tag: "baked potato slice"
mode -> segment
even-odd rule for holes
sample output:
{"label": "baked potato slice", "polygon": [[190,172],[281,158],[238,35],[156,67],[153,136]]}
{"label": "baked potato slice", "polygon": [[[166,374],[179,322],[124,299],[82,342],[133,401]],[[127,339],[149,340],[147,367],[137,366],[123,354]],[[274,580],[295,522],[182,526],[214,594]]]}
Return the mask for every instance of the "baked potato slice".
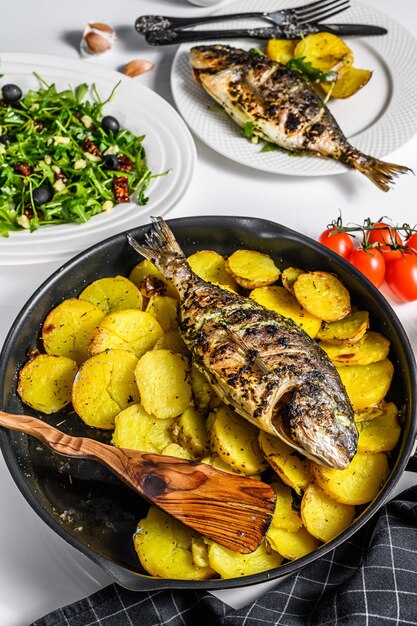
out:
{"label": "baked potato slice", "polygon": [[269,570],[280,566],[282,562],[283,558],[275,552],[268,551],[264,541],[254,552],[247,554],[242,554],[235,552],[216,543],[210,541],[208,549],[208,555],[211,568],[219,574],[223,579],[246,576]]}
{"label": "baked potato slice", "polygon": [[295,560],[312,552],[320,546],[319,540],[311,535],[306,528],[302,527],[298,530],[294,532],[271,525],[266,535],[266,540],[273,550],[284,558],[290,560]]}
{"label": "baked potato slice", "polygon": [[286,65],[294,56],[295,48],[299,40],[283,39],[270,39],[267,43],[265,50],[266,55],[273,61]]}
{"label": "baked potato slice", "polygon": [[281,275],[281,279],[283,287],[293,295],[294,295],[294,284],[297,279],[305,271],[298,268],[292,267],[284,269]]}
{"label": "baked potato slice", "polygon": [[175,419],[166,419],[162,420],[155,417],[146,412],[144,408],[139,403],[135,403],[117,414],[115,418],[115,427],[112,438],[112,442],[116,447],[160,454],[164,450],[174,442],[170,432],[175,423]]}
{"label": "baked potato slice", "polygon": [[142,404],[147,412],[161,419],[176,417],[185,411],[192,400],[189,363],[182,355],[172,353],[168,350],[151,350],[143,355],[136,366],[135,375],[140,394]]}
{"label": "baked potato slice", "polygon": [[236,282],[245,289],[253,289],[273,284],[279,277],[281,273],[270,256],[253,250],[238,250],[229,256],[226,262],[226,269]]}
{"label": "baked potato slice", "polygon": [[335,365],[368,365],[386,359],[388,355],[390,347],[390,341],[378,332],[368,331],[365,335],[363,341],[357,342],[351,345],[342,345],[328,344],[325,342],[320,342],[320,346],[324,350]]}
{"label": "baked potato slice", "polygon": [[342,39],[331,33],[319,32],[302,38],[297,44],[294,51],[294,58],[302,58],[307,62],[311,63],[313,67],[324,72],[335,71],[340,71],[341,69],[352,65],[354,59],[352,51]]}
{"label": "baked potato slice", "polygon": [[115,277],[107,277],[96,280],[85,288],[79,296],[79,300],[84,300],[90,302],[103,311],[105,315],[117,311],[125,309],[142,309],[142,304],[143,300],[142,295],[136,285],[125,277],[119,275]]}
{"label": "baked potato slice", "polygon": [[302,524],[301,518],[298,512],[292,508],[293,500],[290,487],[282,482],[281,481],[272,483],[271,484],[276,494],[276,504],[273,517],[271,524],[278,528],[282,528],[294,532],[301,528]]}
{"label": "baked potato slice", "polygon": [[317,271],[315,272],[305,272],[298,277],[294,284],[294,294],[299,303],[312,315],[327,322],[337,321],[346,317],[351,312],[351,304],[349,292],[337,277],[330,273]]}
{"label": "baked potato slice", "polygon": [[210,404],[214,396],[217,397],[212,387],[207,378],[194,363],[192,363],[191,370],[191,377],[192,393],[194,405],[197,410],[204,415],[208,412]]}
{"label": "baked potato slice", "polygon": [[324,322],[320,330],[317,335],[317,339],[324,341],[327,344],[341,345],[353,345],[362,340],[369,326],[369,311],[353,311],[340,321],[330,322]]}
{"label": "baked potato slice", "polygon": [[236,413],[230,407],[222,406],[214,412],[214,418],[211,424],[210,431],[210,438],[212,450],[218,454],[222,460],[234,469],[247,475],[255,475],[261,473],[267,466],[258,444],[258,429]]}
{"label": "baked potato slice", "polygon": [[379,404],[385,397],[390,387],[394,371],[393,365],[387,358],[376,363],[372,363],[368,365],[361,365],[343,366],[337,368],[343,384],[345,387],[355,412]]}
{"label": "baked potato slice", "polygon": [[195,460],[194,458],[187,449],[177,443],[173,442],[168,445],[167,447],[162,450],[162,454],[167,456],[171,456],[185,459],[190,460]]}
{"label": "baked potato slice", "polygon": [[72,298],[63,301],[48,314],[42,328],[42,341],[47,354],[58,356],[65,356],[75,361],[79,365],[88,358],[88,346],[95,329],[105,316],[103,311],[90,302]]}
{"label": "baked potato slice", "polygon": [[173,297],[156,295],[150,298],[146,307],[146,312],[156,319],[165,334],[167,331],[174,331],[178,329],[177,316],[178,301]]}
{"label": "baked potato slice", "polygon": [[187,260],[191,268],[195,274],[204,280],[221,286],[230,288],[234,291],[237,291],[238,287],[236,282],[226,269],[226,263],[224,257],[212,250],[201,250],[189,256]]}
{"label": "baked potato slice", "polygon": [[[129,276],[129,280],[134,283],[145,297],[150,297],[150,295],[166,295],[178,299],[178,293],[175,287],[168,281],[165,278],[154,264],[150,260],[146,259],[136,265],[132,270]],[[148,280],[156,277],[157,281]]]}
{"label": "baked potato slice", "polygon": [[154,344],[153,349],[156,350],[164,349],[181,355],[187,358],[190,358],[190,353],[185,343],[177,330],[172,332],[164,333],[164,335]]}
{"label": "baked potato slice", "polygon": [[201,567],[196,564],[193,557],[192,542],[200,536],[180,522],[156,507],[151,506],[146,517],[140,520],[134,538],[134,546],[143,567],[150,575],[161,578],[169,578],[187,580],[205,580],[215,576],[215,572],[209,567]]}
{"label": "baked potato slice", "polygon": [[51,414],[57,412],[70,403],[72,385],[78,369],[77,363],[68,357],[40,354],[26,363],[19,373],[17,392],[24,403],[36,410],[46,414]]}
{"label": "baked potato slice", "polygon": [[199,412],[194,407],[189,406],[181,415],[178,419],[178,426],[177,435],[178,443],[186,449],[194,459],[200,459],[209,453],[209,438],[205,420]]}
{"label": "baked potato slice", "polygon": [[89,346],[89,351],[90,355],[95,355],[109,349],[122,349],[130,352],[139,358],[146,352],[152,349],[157,341],[163,336],[163,331],[157,320],[151,314],[135,309],[124,309],[126,310],[117,311],[106,316],[99,324],[93,333],[91,339]]}
{"label": "baked potato slice", "polygon": [[401,428],[398,417],[398,410],[394,402],[385,403],[384,412],[369,421],[360,421],[357,425],[359,435],[357,447],[357,451],[368,453],[388,452],[394,449],[398,443],[401,433]]}
{"label": "baked potato slice", "polygon": [[262,431],[259,434],[259,444],[264,457],[285,484],[292,488],[300,495],[307,487],[311,480],[309,464],[306,458],[301,456],[292,448],[280,439]]}
{"label": "baked potato slice", "polygon": [[365,504],[373,500],[378,494],[388,475],[388,464],[386,455],[382,452],[373,454],[358,453],[353,458],[349,466],[345,469],[334,469],[311,462],[311,470],[314,481],[329,497],[339,502],[351,505],[358,505]]}
{"label": "baked potato slice", "polygon": [[116,415],[133,403],[138,403],[140,398],[135,379],[135,368],[139,360],[129,351],[114,349],[95,355],[83,363],[75,378],[72,389],[72,403],[76,412],[87,425],[103,429],[113,429]]}
{"label": "baked potato slice", "polygon": [[346,504],[338,502],[330,497],[316,485],[312,482],[308,487],[303,496],[301,506],[301,515],[303,524],[309,533],[321,541],[326,542],[330,541],[348,527],[354,519],[355,513],[355,507],[350,504]]}
{"label": "baked potato slice", "polygon": [[307,311],[288,290],[280,286],[271,286],[253,289],[249,297],[259,304],[278,313],[283,316],[291,319],[309,335],[314,338],[318,332],[321,326],[321,320]]}
{"label": "baked potato slice", "polygon": [[373,72],[366,69],[359,69],[351,66],[347,66],[338,72],[338,76],[333,88],[331,87],[331,83],[321,83],[322,88],[327,94],[331,89],[331,98],[344,99],[353,95],[368,83],[372,76]]}

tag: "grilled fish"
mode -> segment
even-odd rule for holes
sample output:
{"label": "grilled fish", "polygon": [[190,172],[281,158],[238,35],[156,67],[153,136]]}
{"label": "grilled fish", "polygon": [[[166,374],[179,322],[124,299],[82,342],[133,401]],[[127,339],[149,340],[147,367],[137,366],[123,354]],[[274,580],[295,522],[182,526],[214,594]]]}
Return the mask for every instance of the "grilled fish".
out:
{"label": "grilled fish", "polygon": [[298,451],[319,463],[338,468],[346,468],[355,453],[358,434],[353,419],[353,410],[337,371],[320,346],[291,320],[269,310],[249,299],[198,278],[191,269],[172,232],[161,218],[156,218],[152,229],[145,237],[146,245],[141,245],[128,235],[130,244],[139,253],[154,263],[165,277],[175,285],[180,297],[179,321],[181,334],[192,354],[195,363],[206,376],[217,393],[224,402],[233,406],[238,413],[261,429],[282,439]]}
{"label": "grilled fish", "polygon": [[222,45],[192,47],[190,54],[190,61],[194,77],[214,100],[223,107],[227,114],[242,128],[249,122],[253,124],[253,133],[266,141],[288,150],[309,153],[337,160],[357,170],[366,176],[381,190],[388,191],[396,176],[411,171],[406,167],[385,162],[364,154],[350,145],[333,116],[313,88],[302,79],[298,73],[290,70],[284,65],[270,60],[266,56]]}

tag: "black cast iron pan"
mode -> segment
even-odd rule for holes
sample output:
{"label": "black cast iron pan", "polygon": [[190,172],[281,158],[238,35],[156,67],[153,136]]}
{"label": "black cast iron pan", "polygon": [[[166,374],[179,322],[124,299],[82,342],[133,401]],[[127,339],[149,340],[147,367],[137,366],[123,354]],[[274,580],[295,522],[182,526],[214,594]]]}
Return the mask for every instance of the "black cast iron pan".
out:
{"label": "black cast iron pan", "polygon": [[[89,461],[78,461],[57,456],[33,438],[0,429],[0,444],[8,467],[19,489],[38,515],[59,535],[105,570],[120,585],[133,590],[172,588],[215,589],[238,587],[278,578],[298,570],[343,542],[368,520],[389,497],[410,460],[417,433],[416,400],[416,365],[410,343],[395,313],[380,292],[345,260],[306,237],[273,222],[252,218],[214,216],[177,219],[168,222],[186,255],[200,249],[212,249],[226,255],[239,248],[250,248],[271,254],[279,267],[295,266],[303,268],[336,272],[346,285],[356,306],[370,311],[372,328],[379,331],[391,341],[390,358],[396,367],[390,394],[392,399],[402,409],[403,427],[401,441],[391,457],[391,475],[376,500],[368,506],[348,529],[313,553],[279,568],[248,577],[224,580],[190,581],[151,578],[143,571],[133,549],[132,537],[139,519],[145,515],[148,504],[101,466]],[[127,275],[139,260],[122,233],[97,244],[71,260],[44,282],[22,309],[7,336],[0,358],[1,409],[13,413],[31,413],[16,394],[17,372],[27,360],[28,351],[37,347],[43,351],[39,341],[39,331],[48,312],[64,299],[78,295],[86,285],[99,278],[118,274]],[[110,434],[86,427],[76,415],[68,410],[57,415],[41,417],[69,434],[98,438],[108,443]],[[148,225],[130,231],[135,238],[142,240]]]}

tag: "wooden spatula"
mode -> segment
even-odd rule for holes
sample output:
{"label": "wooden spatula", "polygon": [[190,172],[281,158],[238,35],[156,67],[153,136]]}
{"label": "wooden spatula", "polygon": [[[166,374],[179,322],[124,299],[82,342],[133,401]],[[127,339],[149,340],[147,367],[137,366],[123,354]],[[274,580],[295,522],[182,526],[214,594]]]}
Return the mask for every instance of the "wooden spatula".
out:
{"label": "wooden spatula", "polygon": [[146,499],[208,538],[226,547],[243,554],[252,552],[259,546],[269,526],[274,510],[276,497],[273,489],[265,483],[245,477],[220,471],[208,465],[179,458],[118,448],[86,438],[69,436],[46,423],[33,417],[11,414],[0,411],[0,426],[28,434],[36,437],[56,452],[65,456],[87,458],[97,461],[105,466]]}

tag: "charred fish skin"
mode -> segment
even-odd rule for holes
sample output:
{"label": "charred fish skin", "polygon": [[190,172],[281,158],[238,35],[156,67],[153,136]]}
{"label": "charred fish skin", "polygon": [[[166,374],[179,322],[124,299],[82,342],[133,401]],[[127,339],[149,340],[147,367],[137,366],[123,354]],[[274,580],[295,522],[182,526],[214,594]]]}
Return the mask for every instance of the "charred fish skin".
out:
{"label": "charred fish skin", "polygon": [[190,61],[194,77],[205,90],[228,114],[240,127],[252,121],[257,135],[267,141],[286,149],[337,160],[361,172],[382,190],[388,191],[396,176],[411,171],[406,167],[384,162],[360,152],[348,142],[335,119],[313,88],[301,78],[299,74],[261,54],[248,52],[223,45],[197,46],[190,50]]}
{"label": "charred fish skin", "polygon": [[145,237],[146,245],[140,245],[130,237],[129,241],[136,251],[153,262],[167,279],[171,280],[180,294],[179,322],[181,335],[191,352],[194,362],[206,376],[221,399],[238,413],[261,429],[281,438],[294,448],[319,463],[340,468],[346,468],[355,453],[358,434],[354,422],[351,404],[336,369],[320,346],[291,320],[269,310],[249,299],[202,280],[193,273],[172,233],[162,219],[158,218],[149,234]]}

